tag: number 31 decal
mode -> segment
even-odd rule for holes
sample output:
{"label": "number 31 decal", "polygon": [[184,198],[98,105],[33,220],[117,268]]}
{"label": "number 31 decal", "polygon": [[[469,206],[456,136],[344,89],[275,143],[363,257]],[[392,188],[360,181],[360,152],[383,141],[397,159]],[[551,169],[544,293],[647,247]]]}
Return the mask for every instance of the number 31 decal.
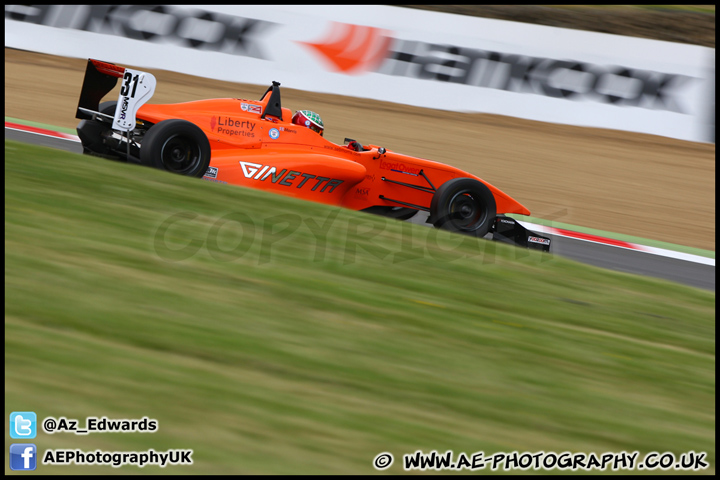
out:
{"label": "number 31 decal", "polygon": [[112,126],[113,130],[130,131],[134,129],[136,124],[136,114],[138,110],[153,94],[156,86],[156,79],[152,74],[136,70],[126,68],[122,79],[122,83]]}
{"label": "number 31 decal", "polygon": [[[120,95],[125,96],[129,96],[132,98],[134,98],[137,88],[138,80],[140,75],[132,75],[132,73],[126,70],[123,78],[124,82],[121,89]],[[132,92],[129,94],[130,85],[131,81],[133,84]]]}

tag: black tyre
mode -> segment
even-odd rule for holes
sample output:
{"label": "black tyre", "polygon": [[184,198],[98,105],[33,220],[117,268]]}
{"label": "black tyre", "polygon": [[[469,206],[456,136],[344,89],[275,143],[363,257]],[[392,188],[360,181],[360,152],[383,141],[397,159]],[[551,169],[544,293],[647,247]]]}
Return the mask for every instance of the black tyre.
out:
{"label": "black tyre", "polygon": [[[98,121],[86,120],[82,120],[77,127],[78,135],[81,141],[83,148],[85,154],[97,155],[105,157],[117,157],[103,140],[103,135],[109,135],[111,130],[108,124],[105,124]],[[99,105],[98,111],[114,117],[117,101],[109,101],[103,102]]]}
{"label": "black tyre", "polygon": [[150,128],[144,136],[140,150],[140,159],[142,164],[182,175],[201,178],[207,171],[210,161],[211,151],[209,142],[203,131],[194,124],[184,120],[172,119],[159,122]]}
{"label": "black tyre", "polygon": [[493,195],[486,185],[476,180],[468,178],[456,178],[445,183],[436,191],[431,202],[430,217],[435,227],[451,231],[482,237],[487,234],[496,216],[496,203]]}
{"label": "black tyre", "polygon": [[107,115],[114,116],[116,108],[117,102],[118,101],[107,101],[99,104],[99,112]]}

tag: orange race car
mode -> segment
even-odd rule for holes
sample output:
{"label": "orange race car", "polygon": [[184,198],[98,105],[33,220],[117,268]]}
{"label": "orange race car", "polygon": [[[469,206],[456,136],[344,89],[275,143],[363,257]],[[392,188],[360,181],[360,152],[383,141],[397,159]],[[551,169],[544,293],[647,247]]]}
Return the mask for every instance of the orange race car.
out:
{"label": "orange race car", "polygon": [[[551,239],[529,231],[514,219],[503,215],[508,213],[530,215],[528,209],[505,193],[480,178],[448,165],[400,154],[375,145],[363,145],[347,137],[343,146],[324,139],[322,120],[311,111],[292,112],[281,105],[280,83],[274,81],[259,101],[233,98],[202,100],[176,104],[154,105],[145,103],[154,93],[156,82],[153,74],[90,59],[87,65],[76,117],[82,119],[77,129],[85,153],[120,159],[210,181],[233,184],[402,219],[410,218],[419,211],[429,212],[428,221],[438,228],[483,237],[490,233],[493,239],[549,252]],[[118,79],[123,79],[118,101],[99,103],[116,85]]]}

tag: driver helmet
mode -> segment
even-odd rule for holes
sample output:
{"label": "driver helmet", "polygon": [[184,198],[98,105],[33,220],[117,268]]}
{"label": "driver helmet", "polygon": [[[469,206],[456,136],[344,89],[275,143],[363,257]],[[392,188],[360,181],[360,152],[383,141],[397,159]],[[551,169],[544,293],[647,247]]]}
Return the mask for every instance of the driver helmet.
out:
{"label": "driver helmet", "polygon": [[323,137],[324,128],[323,121],[317,113],[307,110],[299,110],[293,115],[292,119],[292,123],[298,125],[306,127],[318,133]]}

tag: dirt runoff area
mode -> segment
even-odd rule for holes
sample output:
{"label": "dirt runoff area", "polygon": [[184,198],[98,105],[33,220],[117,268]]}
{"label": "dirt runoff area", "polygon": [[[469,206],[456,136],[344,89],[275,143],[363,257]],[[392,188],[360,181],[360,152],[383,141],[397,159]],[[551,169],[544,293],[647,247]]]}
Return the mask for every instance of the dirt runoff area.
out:
{"label": "dirt runoff area", "polygon": [[[396,151],[453,165],[480,177],[503,190],[528,207],[534,217],[715,251],[715,146],[641,134],[552,124],[486,114],[461,114],[355,98],[304,92],[283,87],[283,106],[293,109],[311,109],[322,115],[326,128],[326,138],[338,144],[348,137]],[[74,117],[87,60],[65,58],[14,50],[5,48],[5,116],[73,128],[78,122]],[[153,71],[159,81],[153,103],[175,103],[200,99],[228,97],[259,99],[267,87],[225,82],[161,71]]]}

